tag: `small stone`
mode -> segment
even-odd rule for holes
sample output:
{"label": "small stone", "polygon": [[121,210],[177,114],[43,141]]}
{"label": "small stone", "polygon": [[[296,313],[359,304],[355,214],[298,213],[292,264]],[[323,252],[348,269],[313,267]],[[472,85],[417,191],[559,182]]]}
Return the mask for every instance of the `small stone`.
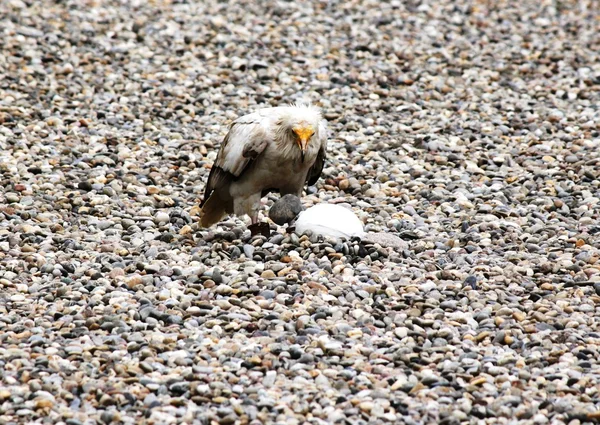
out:
{"label": "small stone", "polygon": [[298,197],[294,195],[288,194],[277,200],[272,206],[269,211],[269,218],[274,222],[279,225],[287,224],[294,220],[303,209],[302,203]]}
{"label": "small stone", "polygon": [[350,187],[350,181],[347,179],[343,179],[339,181],[338,186],[340,190],[342,190],[347,191]]}
{"label": "small stone", "polygon": [[363,411],[366,412],[371,412],[374,406],[374,403],[371,401],[364,401],[359,404],[359,408]]}
{"label": "small stone", "polygon": [[269,67],[269,66],[266,62],[259,60],[251,60],[249,66],[252,70],[256,70],[265,69]]}
{"label": "small stone", "polygon": [[[113,279],[117,278],[118,277],[124,276],[125,274],[124,270],[120,268],[115,268],[109,272],[109,277]],[[128,281],[128,286],[132,283],[134,287],[137,284],[141,283],[141,279],[140,277],[140,282],[130,281]]]}
{"label": "small stone", "polygon": [[277,376],[277,372],[275,371],[267,371],[263,380],[263,385],[267,388],[272,387],[274,384]]}
{"label": "small stone", "polygon": [[272,279],[276,277],[277,277],[275,273],[271,270],[266,270],[261,273],[261,277],[265,279]]}
{"label": "small stone", "polygon": [[464,284],[465,287],[468,287],[474,290],[478,289],[477,288],[477,279],[475,276],[471,275],[465,279]]}
{"label": "small stone", "polygon": [[526,314],[519,311],[514,311],[513,314],[514,319],[518,321],[519,322],[521,322],[527,318]]}
{"label": "small stone", "polygon": [[253,258],[253,253],[254,255],[255,248],[253,245],[249,244],[245,244],[243,247],[243,251],[245,256],[250,259]]}
{"label": "small stone", "polygon": [[6,201],[9,203],[18,203],[20,200],[20,196],[15,193],[9,192],[5,194]]}
{"label": "small stone", "polygon": [[222,279],[221,273],[219,269],[215,267],[213,270],[212,275],[212,279],[216,284],[220,284],[223,280]]}
{"label": "small stone", "polygon": [[[143,284],[143,280],[141,276],[137,275],[134,275],[127,279],[127,286],[131,289],[135,288],[138,284],[139,285]],[[114,273],[118,276],[121,272],[116,272]],[[118,270],[120,269],[115,269]]]}
{"label": "small stone", "polygon": [[92,183],[88,181],[82,181],[78,183],[78,188],[87,192],[93,190]]}
{"label": "small stone", "polygon": [[155,214],[155,222],[158,223],[167,223],[170,221],[170,217],[168,213],[166,212],[160,211]]}
{"label": "small stone", "polygon": [[408,249],[408,243],[399,237],[393,234],[381,232],[377,233],[366,233],[361,240],[365,243],[380,244],[382,247],[391,248],[395,250],[401,250]]}

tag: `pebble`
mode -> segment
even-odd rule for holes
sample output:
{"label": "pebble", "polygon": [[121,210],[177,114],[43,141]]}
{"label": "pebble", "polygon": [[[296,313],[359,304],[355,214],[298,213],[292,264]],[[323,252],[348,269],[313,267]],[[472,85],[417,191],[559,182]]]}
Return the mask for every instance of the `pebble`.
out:
{"label": "pebble", "polygon": [[277,224],[280,225],[287,224],[293,221],[303,209],[303,206],[299,197],[289,194],[282,197],[275,202],[273,204],[269,210],[269,218]]}
{"label": "pebble", "polygon": [[366,243],[374,244],[378,244],[386,248],[390,248],[396,250],[404,250],[409,248],[408,243],[400,238],[399,236],[389,233],[380,232],[376,233],[368,233],[363,236],[362,240]]}

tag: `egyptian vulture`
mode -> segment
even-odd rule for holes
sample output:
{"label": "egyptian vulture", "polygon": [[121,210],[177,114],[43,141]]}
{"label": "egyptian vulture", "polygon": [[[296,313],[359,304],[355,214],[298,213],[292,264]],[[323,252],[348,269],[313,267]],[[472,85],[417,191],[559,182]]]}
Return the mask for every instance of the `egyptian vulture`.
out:
{"label": "egyptian vulture", "polygon": [[289,194],[300,196],[305,184],[312,185],[317,181],[323,169],[326,152],[327,138],[327,125],[318,108],[311,105],[291,105],[282,107],[266,108],[239,118],[232,123],[224,139],[208,178],[203,202],[201,203],[200,224],[206,228],[220,221],[225,215],[233,213],[238,216],[248,215],[251,219],[252,224],[250,228],[253,234],[264,225],[258,224],[258,214],[261,198],[271,191],[279,191],[282,196]]}

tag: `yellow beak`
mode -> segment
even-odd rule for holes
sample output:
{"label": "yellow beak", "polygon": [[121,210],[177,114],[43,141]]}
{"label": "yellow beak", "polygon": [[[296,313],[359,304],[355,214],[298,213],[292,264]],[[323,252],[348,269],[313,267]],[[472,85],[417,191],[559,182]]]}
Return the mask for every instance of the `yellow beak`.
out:
{"label": "yellow beak", "polygon": [[301,150],[301,159],[304,163],[304,158],[310,138],[314,133],[311,127],[302,127],[293,130],[298,137],[297,143]]}

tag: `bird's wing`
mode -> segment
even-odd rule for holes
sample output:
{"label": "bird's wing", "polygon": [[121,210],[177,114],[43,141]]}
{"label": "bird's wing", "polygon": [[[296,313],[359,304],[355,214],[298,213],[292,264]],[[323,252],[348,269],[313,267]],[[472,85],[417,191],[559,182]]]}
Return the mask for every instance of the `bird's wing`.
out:
{"label": "bird's wing", "polygon": [[318,180],[321,174],[324,167],[325,157],[326,159],[326,153],[328,133],[327,125],[325,120],[323,120],[319,123],[318,142],[320,147],[318,152],[317,157],[314,163],[310,169],[307,175],[307,185],[310,186],[314,185]]}
{"label": "bird's wing", "polygon": [[269,142],[270,138],[268,125],[269,123],[269,117],[259,113],[254,113],[242,117],[233,122],[228,132],[224,139],[216,159],[211,169],[205,190],[204,203],[214,190],[227,185],[239,178],[257,157],[262,153]]}

